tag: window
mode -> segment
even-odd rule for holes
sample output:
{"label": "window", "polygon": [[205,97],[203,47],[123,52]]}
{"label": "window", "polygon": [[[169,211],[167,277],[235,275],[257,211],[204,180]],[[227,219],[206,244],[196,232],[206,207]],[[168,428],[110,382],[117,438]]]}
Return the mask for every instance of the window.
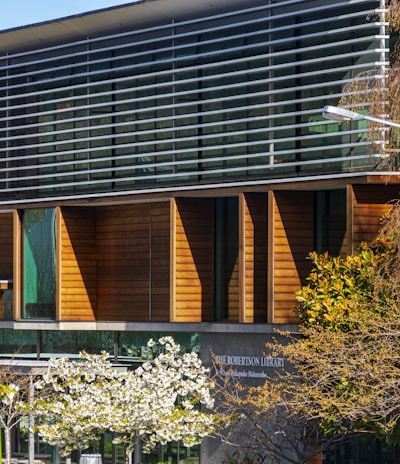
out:
{"label": "window", "polygon": [[23,218],[23,309],[22,314],[23,318],[48,318],[55,319],[56,311],[56,220],[55,208],[49,209],[36,209],[24,211]]}
{"label": "window", "polygon": [[216,320],[228,320],[239,321],[239,225],[238,204],[238,197],[216,199],[215,208],[215,298]]}
{"label": "window", "polygon": [[321,191],[316,193],[315,217],[315,245],[317,253],[323,253],[326,251],[333,256],[337,256],[341,254],[346,230],[346,194],[345,190],[334,190],[330,191]]}

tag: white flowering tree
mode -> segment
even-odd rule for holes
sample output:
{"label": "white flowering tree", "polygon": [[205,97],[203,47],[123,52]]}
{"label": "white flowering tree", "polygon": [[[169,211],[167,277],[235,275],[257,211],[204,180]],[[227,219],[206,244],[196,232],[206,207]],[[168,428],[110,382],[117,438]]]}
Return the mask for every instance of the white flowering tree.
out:
{"label": "white flowering tree", "polygon": [[0,372],[0,423],[1,427],[4,431],[5,459],[7,464],[11,464],[11,433],[12,429],[17,427],[20,423],[29,413],[29,403],[32,398],[32,376],[22,371],[16,366],[3,366]]}
{"label": "white flowering tree", "polygon": [[116,371],[108,360],[108,354],[92,355],[82,352],[79,360],[71,361],[67,358],[54,358],[50,359],[48,368],[43,375],[41,380],[35,384],[35,389],[46,392],[32,405],[32,412],[37,418],[35,429],[50,444],[57,445],[63,450],[63,454],[68,455],[72,450],[85,448],[107,430],[107,422],[113,409],[111,404],[112,392],[118,389],[122,381],[120,373]]}
{"label": "white flowering tree", "polygon": [[18,385],[13,383],[7,384],[0,384],[0,397],[1,401],[0,408],[0,422],[3,429],[4,429],[5,445],[6,463],[11,464],[11,432],[15,422],[19,423],[21,416],[18,399],[20,390]]}
{"label": "white flowering tree", "polygon": [[[71,361],[65,358],[55,358],[50,360],[50,365],[42,380],[36,384],[39,389],[51,386],[52,393],[44,400],[37,401],[34,407],[35,414],[42,418],[35,428],[46,442],[58,446],[65,456],[75,449],[85,449],[91,443],[100,439],[101,434],[107,431],[114,432],[116,443],[122,443],[125,447],[127,460],[138,439],[142,442],[144,451],[148,452],[159,443],[164,444],[168,442],[182,440],[187,447],[198,443],[206,436],[212,433],[215,425],[215,416],[201,407],[210,408],[214,405],[211,393],[214,385],[208,377],[208,371],[195,353],[180,353],[180,346],[170,337],[160,338],[157,344],[163,345],[164,351],[151,362],[146,362],[134,370],[116,370],[108,360],[108,354],[92,355],[81,353],[81,360]],[[153,347],[157,343],[150,339],[148,346]]]}

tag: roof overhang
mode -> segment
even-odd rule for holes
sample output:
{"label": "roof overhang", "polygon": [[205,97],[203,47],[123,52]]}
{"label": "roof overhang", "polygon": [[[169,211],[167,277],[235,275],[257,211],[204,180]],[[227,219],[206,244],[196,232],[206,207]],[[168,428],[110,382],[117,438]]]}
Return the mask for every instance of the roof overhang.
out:
{"label": "roof overhang", "polygon": [[[248,0],[140,0],[115,7],[99,10],[49,21],[6,30],[0,32],[0,53],[17,53],[22,51],[48,47],[60,43],[83,40],[89,37],[95,37],[111,33],[123,32],[136,27],[148,27],[175,21],[221,13],[242,7],[250,6]],[[251,4],[257,4],[257,0]]]}

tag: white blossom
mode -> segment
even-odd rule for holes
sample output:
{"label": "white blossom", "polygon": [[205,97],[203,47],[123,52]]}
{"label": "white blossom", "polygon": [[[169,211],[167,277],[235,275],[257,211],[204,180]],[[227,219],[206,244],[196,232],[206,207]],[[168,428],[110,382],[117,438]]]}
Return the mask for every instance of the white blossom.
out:
{"label": "white blossom", "polygon": [[[208,408],[213,406],[212,390],[214,385],[208,377],[208,371],[195,353],[180,354],[180,346],[174,342],[173,337],[163,337],[157,342],[166,350],[151,362],[145,362],[135,370],[119,371],[111,365],[108,353],[93,355],[82,352],[78,361],[71,361],[66,358],[53,358],[41,381],[36,384],[36,388],[45,389],[50,387],[50,393],[45,400],[38,401],[34,408],[35,413],[40,419],[36,429],[46,442],[59,446],[65,456],[75,449],[85,449],[90,443],[99,439],[102,433],[107,431],[114,432],[116,437],[115,441],[124,444],[128,450],[132,450],[137,438],[142,440],[145,451],[150,451],[158,443],[182,440],[188,446],[198,443],[206,436],[213,432],[215,420],[214,415],[201,409],[201,405]],[[158,343],[150,339],[148,346],[153,347]]]}
{"label": "white blossom", "polygon": [[18,385],[16,385],[12,383],[6,385],[1,383],[0,388],[0,398],[2,403],[6,405],[11,405],[14,401],[18,393],[19,389]]}

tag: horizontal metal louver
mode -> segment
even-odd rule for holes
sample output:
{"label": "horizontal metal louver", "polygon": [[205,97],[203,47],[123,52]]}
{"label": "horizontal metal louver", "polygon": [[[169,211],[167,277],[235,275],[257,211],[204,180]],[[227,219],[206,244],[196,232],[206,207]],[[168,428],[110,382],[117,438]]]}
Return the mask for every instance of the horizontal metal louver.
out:
{"label": "horizontal metal louver", "polygon": [[380,2],[363,0],[332,2],[328,0],[302,1],[291,0],[255,7],[250,0],[246,9],[213,16],[156,25],[133,31],[76,41],[0,57],[0,203],[109,195],[115,192],[140,192],[171,189],[203,188],[234,183],[275,182],[280,179],[302,179],[332,173],[338,175],[375,168],[376,160],[367,145],[365,124],[339,126],[323,119],[320,111],[325,104],[337,104],[344,86],[359,73],[381,65],[387,53],[384,23],[365,21],[367,17]]}

